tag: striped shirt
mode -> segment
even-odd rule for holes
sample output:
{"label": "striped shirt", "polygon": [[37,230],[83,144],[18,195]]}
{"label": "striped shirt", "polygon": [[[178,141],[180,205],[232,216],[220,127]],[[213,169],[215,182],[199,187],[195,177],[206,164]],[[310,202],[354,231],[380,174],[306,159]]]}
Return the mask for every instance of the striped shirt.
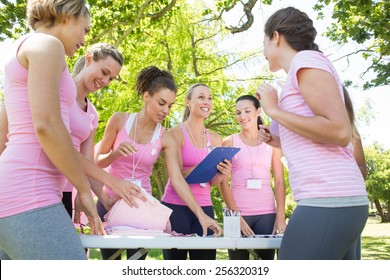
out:
{"label": "striped shirt", "polygon": [[[288,162],[290,185],[294,196],[294,200],[298,201],[302,199],[322,197],[339,197],[367,195],[364,181],[353,155],[352,143],[345,147],[329,144],[318,143],[301,136],[280,125],[279,129],[281,141],[281,146]],[[291,64],[290,71],[288,72],[285,85],[281,93],[279,106],[282,110],[303,116],[309,117],[314,115],[299,90],[297,76],[297,72],[303,68],[311,68],[323,70],[332,74],[336,80],[339,88],[340,94],[343,98],[342,86],[337,73],[330,61],[321,53],[316,51],[300,51],[294,57]]]}

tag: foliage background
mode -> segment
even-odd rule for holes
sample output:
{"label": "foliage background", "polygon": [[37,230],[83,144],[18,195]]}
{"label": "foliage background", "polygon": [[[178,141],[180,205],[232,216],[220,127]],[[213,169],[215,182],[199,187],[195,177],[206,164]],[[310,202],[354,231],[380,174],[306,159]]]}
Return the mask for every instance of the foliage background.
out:
{"label": "foliage background", "polygon": [[[189,85],[196,82],[203,82],[209,85],[214,95],[212,116],[205,122],[208,129],[218,132],[223,137],[238,131],[233,112],[235,98],[243,94],[252,93],[258,84],[265,80],[270,81],[276,79],[268,70],[260,49],[246,52],[230,51],[226,46],[233,35],[250,29],[254,21],[253,9],[257,5],[271,5],[273,0],[219,0],[213,1],[187,0],[89,0],[92,28],[86,39],[88,45],[80,50],[74,58],[67,59],[70,69],[77,58],[83,54],[88,46],[96,42],[106,42],[116,46],[124,54],[125,62],[119,80],[89,97],[99,112],[99,125],[95,142],[100,140],[109,117],[116,111],[137,112],[143,105],[141,100],[135,95],[134,86],[137,73],[146,66],[154,65],[172,72],[179,87],[176,103],[169,117],[163,123],[167,129],[179,123],[183,106],[184,92]],[[346,55],[344,59],[349,59],[358,54],[371,61],[368,71],[375,71],[376,77],[365,82],[365,87],[390,84],[389,42],[390,26],[390,1],[365,0],[359,1],[318,0],[314,7],[320,18],[325,7],[330,6],[333,10],[332,16],[334,20],[328,29],[327,36],[341,46],[350,40],[361,44],[361,49]],[[15,38],[29,31],[25,20],[26,0],[18,0],[14,1],[0,0],[0,41],[10,38]],[[388,177],[380,175],[385,165],[384,152],[375,153],[367,150],[370,173],[367,185],[372,200],[377,200],[384,213],[389,209]],[[162,195],[167,177],[164,161],[161,157],[155,167],[152,178],[154,194],[158,197]],[[225,20],[233,9],[237,10],[243,15],[235,26],[227,25]],[[220,205],[221,199],[215,187],[212,191],[217,215],[220,215]],[[238,71],[241,69],[252,70],[254,60],[262,71]],[[289,194],[288,199],[288,214],[295,207]],[[344,81],[348,86],[354,81]],[[0,98],[3,93],[0,89]],[[288,188],[287,172],[286,183]]]}

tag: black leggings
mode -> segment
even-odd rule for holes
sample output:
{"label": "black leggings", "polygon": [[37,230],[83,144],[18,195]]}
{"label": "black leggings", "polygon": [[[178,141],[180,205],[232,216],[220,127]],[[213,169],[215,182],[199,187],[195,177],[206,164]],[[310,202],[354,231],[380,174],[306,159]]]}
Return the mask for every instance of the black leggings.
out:
{"label": "black leggings", "polygon": [[[171,204],[163,202],[161,203],[173,210],[170,219],[172,230],[178,233],[187,234],[191,234],[195,233],[201,236],[203,235],[203,230],[199,221],[195,214],[186,206]],[[169,249],[171,250],[163,249],[163,255],[165,260],[187,260],[187,255],[189,252],[190,260],[216,260],[216,249],[204,250],[187,250]],[[205,206],[200,208],[204,209],[203,210],[209,217],[214,218],[214,211],[212,206]],[[213,231],[209,229],[206,235],[212,235]]]}
{"label": "black leggings", "polygon": [[356,252],[357,243],[360,235],[365,226],[368,215],[368,205],[361,206],[333,208],[302,206],[297,206],[292,215],[288,223],[280,248],[278,259],[283,260],[293,259],[298,260],[343,260],[341,259],[353,260],[357,259]]}
{"label": "black leggings", "polygon": [[[117,252],[118,249],[100,249],[101,255],[103,260],[108,260],[113,254]],[[104,215],[108,212],[101,202],[99,201],[98,200],[96,207],[97,205],[97,210],[100,218],[101,218],[102,221],[104,221]],[[126,254],[128,259],[129,258],[133,255],[138,252],[138,249],[126,249]],[[139,258],[137,259],[141,260],[145,260],[147,255],[147,252],[144,254]],[[116,257],[115,260],[121,260],[121,255],[120,255]]]}
{"label": "black leggings", "polygon": [[[250,216],[242,216],[247,223],[249,227],[253,230],[255,234],[271,234],[275,223],[276,216],[275,212],[271,214],[258,215]],[[233,250],[229,249],[228,252],[230,260],[249,260],[249,250]],[[274,260],[275,254],[275,250],[271,249],[265,250],[255,250],[258,257],[263,260]]]}
{"label": "black leggings", "polygon": [[71,192],[63,192],[62,202],[64,205],[66,210],[71,218],[72,218],[73,210],[72,194],[72,190]]}

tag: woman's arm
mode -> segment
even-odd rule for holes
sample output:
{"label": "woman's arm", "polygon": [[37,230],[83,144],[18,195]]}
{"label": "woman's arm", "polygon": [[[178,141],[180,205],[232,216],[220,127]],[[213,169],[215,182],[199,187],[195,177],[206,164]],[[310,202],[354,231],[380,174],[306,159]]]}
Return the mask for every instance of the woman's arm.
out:
{"label": "woman's arm", "polygon": [[333,76],[328,72],[316,69],[303,68],[297,73],[300,92],[315,116],[302,116],[279,109],[278,104],[278,98],[276,90],[270,84],[262,84],[257,90],[256,94],[260,97],[265,113],[281,125],[298,134],[313,141],[328,144],[333,144],[341,146],[346,146],[350,143],[352,134],[348,116],[345,106],[342,100],[338,86]]}
{"label": "woman's arm", "polygon": [[108,167],[113,161],[122,156],[126,156],[134,154],[137,148],[128,142],[122,142],[116,150],[112,150],[118,133],[122,129],[125,124],[126,118],[126,114],[118,112],[112,115],[107,124],[104,133],[103,137],[98,146],[96,154],[95,161],[98,166],[102,168]]}
{"label": "woman's arm", "polygon": [[0,156],[6,147],[6,144],[8,140],[8,120],[6,110],[4,103],[2,103],[0,107]]}
{"label": "woman's arm", "polygon": [[162,138],[162,144],[165,155],[166,164],[168,171],[168,173],[175,191],[191,210],[198,218],[201,225],[203,229],[203,235],[206,236],[207,234],[207,229],[209,228],[214,231],[214,235],[219,236],[222,234],[222,229],[215,220],[206,215],[202,209],[197,202],[189,186],[185,180],[182,174],[179,162],[181,162],[181,154],[180,135],[172,134],[172,130],[170,131],[165,131]]}
{"label": "woman's arm", "polygon": [[272,161],[272,168],[274,180],[275,193],[276,207],[276,217],[274,229],[273,234],[277,231],[277,232],[282,233],[284,232],[286,227],[285,214],[285,205],[286,191],[284,181],[284,169],[283,165],[281,161],[282,155],[282,150],[275,148],[273,148]]}

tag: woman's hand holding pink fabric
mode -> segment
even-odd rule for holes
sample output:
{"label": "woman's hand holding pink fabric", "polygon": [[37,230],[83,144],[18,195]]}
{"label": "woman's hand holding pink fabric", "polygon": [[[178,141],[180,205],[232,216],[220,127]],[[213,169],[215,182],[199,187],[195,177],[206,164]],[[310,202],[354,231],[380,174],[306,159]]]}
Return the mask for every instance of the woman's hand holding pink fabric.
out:
{"label": "woman's hand holding pink fabric", "polygon": [[141,192],[140,187],[127,180],[123,180],[116,178],[117,181],[116,181],[110,189],[127,203],[129,206],[134,207],[140,207],[137,203],[134,198],[137,197],[143,201],[144,201],[145,203],[146,199],[145,195]]}

